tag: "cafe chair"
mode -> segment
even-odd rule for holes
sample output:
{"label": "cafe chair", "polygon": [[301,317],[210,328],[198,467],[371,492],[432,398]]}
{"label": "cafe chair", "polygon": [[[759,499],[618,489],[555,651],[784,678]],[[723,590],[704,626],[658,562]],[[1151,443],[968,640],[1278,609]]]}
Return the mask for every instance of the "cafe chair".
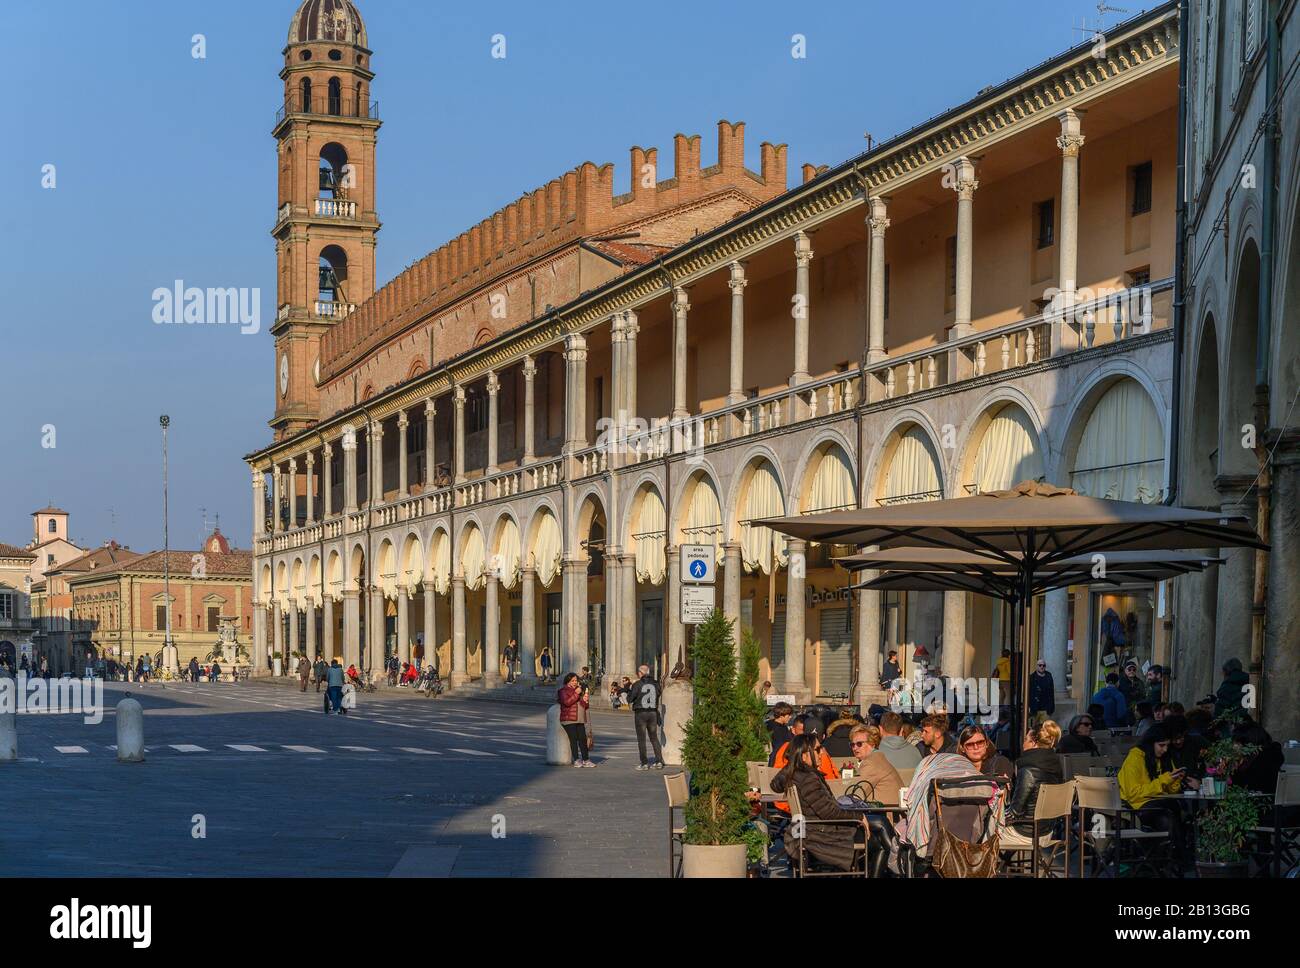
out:
{"label": "cafe chair", "polygon": [[767,767],[766,761],[746,761],[747,775],[747,784],[750,789],[758,789],[760,785],[759,779],[760,775],[760,770]]}
{"label": "cafe chair", "polygon": [[785,793],[790,806],[792,820],[784,835],[787,845],[794,844],[794,869],[796,877],[867,877],[868,873],[865,845],[855,845],[849,870],[827,869],[827,865],[818,862],[807,846],[807,835],[809,828],[822,827],[850,827],[863,830],[858,820],[816,820],[803,815],[796,786],[792,782]]}
{"label": "cafe chair", "polygon": [[1300,862],[1300,772],[1283,770],[1279,774],[1271,808],[1265,813],[1262,824],[1251,828],[1247,844],[1250,856],[1256,863],[1261,875],[1277,878]]}
{"label": "cafe chair", "polygon": [[1071,754],[1059,754],[1062,767],[1062,775],[1065,780],[1071,780],[1077,776],[1088,775],[1088,768],[1103,762],[1089,753],[1073,753]]}
{"label": "cafe chair", "polygon": [[[1138,811],[1122,803],[1116,777],[1081,776],[1075,779],[1079,814],[1079,874],[1083,876],[1085,855],[1090,848],[1093,856],[1093,874],[1103,867],[1110,866],[1115,877],[1120,874],[1122,864],[1132,862],[1134,874],[1145,872],[1152,877],[1177,869],[1171,854],[1173,846],[1169,832],[1143,830],[1138,820]],[[1102,817],[1104,822],[1096,825],[1090,818]]]}
{"label": "cafe chair", "polygon": [[[1040,784],[1034,812],[1032,840],[1030,844],[1007,843],[1005,839],[1001,842],[1002,851],[1008,862],[1008,868],[1014,867],[1022,874],[1026,861],[1029,866],[1029,877],[1052,876],[1056,858],[1061,858],[1061,876],[1069,878],[1070,816],[1074,806],[1076,783],[1072,780],[1060,784]],[[1058,826],[1063,829],[1063,837],[1057,837],[1055,831]]]}
{"label": "cafe chair", "polygon": [[[685,834],[686,834],[685,809],[689,795],[686,773],[664,775],[668,802],[669,852],[668,856],[669,876],[674,877],[680,876]],[[677,809],[682,809],[682,820],[679,826],[676,817]]]}

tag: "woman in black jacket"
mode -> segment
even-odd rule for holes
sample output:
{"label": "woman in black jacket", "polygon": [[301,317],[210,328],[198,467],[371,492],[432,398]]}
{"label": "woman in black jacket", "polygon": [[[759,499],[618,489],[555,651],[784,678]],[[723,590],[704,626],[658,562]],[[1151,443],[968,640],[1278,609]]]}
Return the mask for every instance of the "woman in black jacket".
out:
{"label": "woman in black jacket", "polygon": [[[781,794],[793,786],[797,791],[803,819],[811,821],[851,821],[832,824],[809,823],[804,826],[804,847],[818,861],[841,870],[851,870],[856,854],[865,848],[867,828],[863,814],[842,809],[817,767],[821,750],[815,734],[802,734],[790,740],[786,765],[769,781],[773,790]],[[785,834],[786,851],[792,857],[797,855],[797,845],[792,829]],[[800,821],[796,817],[791,825]]]}
{"label": "woman in black jacket", "polygon": [[1087,753],[1094,756],[1099,756],[1100,752],[1092,736],[1094,725],[1094,717],[1089,714],[1075,715],[1068,723],[1067,735],[1062,738],[1057,751],[1062,754],[1072,754]]}
{"label": "woman in black jacket", "polygon": [[1016,764],[1016,781],[1006,812],[1007,829],[999,832],[1005,843],[1032,842],[1034,813],[1041,784],[1054,784],[1064,782],[1059,756],[1055,748],[1061,737],[1060,727],[1050,719],[1039,724],[1031,725],[1025,737],[1023,751]]}

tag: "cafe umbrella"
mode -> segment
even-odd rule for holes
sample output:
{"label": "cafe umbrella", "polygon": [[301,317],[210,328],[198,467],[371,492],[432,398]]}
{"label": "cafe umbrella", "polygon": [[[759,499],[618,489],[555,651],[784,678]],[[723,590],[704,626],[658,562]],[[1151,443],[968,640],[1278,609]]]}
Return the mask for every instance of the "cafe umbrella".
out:
{"label": "cafe umbrella", "polygon": [[755,522],[792,537],[830,544],[876,546],[882,550],[910,547],[970,552],[1002,562],[1018,589],[1021,608],[1018,647],[1012,662],[1013,691],[1023,709],[1027,707],[1027,683],[1023,663],[1038,573],[1079,556],[1131,551],[1150,553],[1224,547],[1265,547],[1246,518],[1160,504],[1145,504],[1089,497],[1049,484],[1030,481],[1011,489],[961,498],[764,519]]}

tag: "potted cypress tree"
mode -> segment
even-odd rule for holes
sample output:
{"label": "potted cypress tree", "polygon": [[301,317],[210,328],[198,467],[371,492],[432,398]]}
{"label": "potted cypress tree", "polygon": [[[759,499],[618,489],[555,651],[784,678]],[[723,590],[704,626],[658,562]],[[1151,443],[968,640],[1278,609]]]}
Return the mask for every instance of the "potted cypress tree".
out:
{"label": "potted cypress tree", "polygon": [[761,647],[751,628],[746,627],[741,635],[739,671],[737,685],[737,696],[742,722],[742,758],[746,761],[765,761],[768,755],[769,733],[765,724],[767,707],[757,690],[760,674]]}
{"label": "potted cypress tree", "polygon": [[686,825],[682,870],[684,877],[745,877],[747,869],[747,848],[745,832],[750,810],[744,795],[747,781],[743,752],[743,719],[738,701],[735,658],[731,625],[716,609],[697,630],[693,645],[695,703],[683,746],[683,764],[690,774],[691,792],[685,809]]}

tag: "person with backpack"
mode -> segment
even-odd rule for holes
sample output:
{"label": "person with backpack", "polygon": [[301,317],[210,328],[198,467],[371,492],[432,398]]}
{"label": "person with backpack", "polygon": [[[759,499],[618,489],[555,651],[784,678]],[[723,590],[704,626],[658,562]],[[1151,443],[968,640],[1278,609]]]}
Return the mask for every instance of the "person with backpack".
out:
{"label": "person with backpack", "polygon": [[542,651],[540,658],[540,664],[543,682],[552,681],[552,677],[551,673],[552,667],[552,660],[549,646],[545,646]]}
{"label": "person with backpack", "polygon": [[324,704],[324,712],[327,714],[332,711],[336,713],[341,713],[341,703],[344,680],[344,672],[337,658],[333,658],[326,672],[326,680],[327,686]]}
{"label": "person with backpack", "polygon": [[655,754],[654,769],[664,770],[664,756],[659,737],[660,713],[660,685],[650,676],[650,667],[644,663],[638,668],[639,678],[628,690],[628,702],[633,714],[640,760],[637,771],[645,771],[651,768],[647,761],[646,740],[648,735]]}

